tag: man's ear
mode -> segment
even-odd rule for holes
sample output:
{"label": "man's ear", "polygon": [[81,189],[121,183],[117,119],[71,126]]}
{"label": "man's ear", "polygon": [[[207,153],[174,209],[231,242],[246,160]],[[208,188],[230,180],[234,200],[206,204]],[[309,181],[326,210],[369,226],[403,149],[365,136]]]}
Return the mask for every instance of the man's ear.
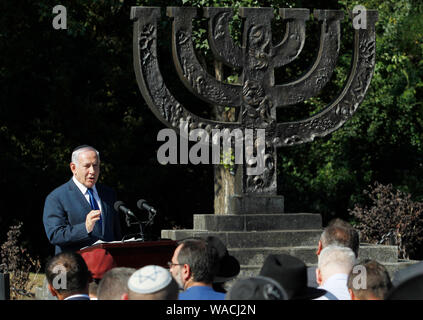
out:
{"label": "man's ear", "polygon": [[49,282],[48,284],[48,289],[52,295],[53,296],[57,296],[57,292],[54,288]]}
{"label": "man's ear", "polygon": [[358,300],[354,293],[352,289],[348,289],[351,299],[352,300]]}
{"label": "man's ear", "polygon": [[319,268],[316,268],[316,281],[319,285],[320,286],[321,286],[323,282],[322,277],[322,276],[321,272]]}
{"label": "man's ear", "polygon": [[322,243],[319,239],[318,246],[318,248],[316,252],[316,255],[320,255],[321,252],[323,248],[322,247]]}
{"label": "man's ear", "polygon": [[72,162],[70,164],[70,168],[73,174],[75,172],[76,168],[76,164]]}
{"label": "man's ear", "polygon": [[182,268],[182,277],[185,283],[187,281],[192,277],[192,272],[190,266],[188,264],[184,264]]}

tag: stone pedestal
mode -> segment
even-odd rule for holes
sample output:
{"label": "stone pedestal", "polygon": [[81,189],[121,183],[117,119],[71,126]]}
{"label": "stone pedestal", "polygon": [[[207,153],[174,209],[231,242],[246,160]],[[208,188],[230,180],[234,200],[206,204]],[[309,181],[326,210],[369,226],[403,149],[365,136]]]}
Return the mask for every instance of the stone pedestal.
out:
{"label": "stone pedestal", "polygon": [[282,196],[255,195],[246,196],[237,195],[230,197],[229,206],[229,214],[259,214],[280,213],[284,213],[284,197]]}
{"label": "stone pedestal", "polygon": [[[210,214],[197,214],[193,216],[193,229],[162,230],[161,237],[175,240],[179,240],[189,237],[198,237],[217,236],[225,243],[231,255],[237,258],[241,266],[241,273],[237,278],[241,278],[258,274],[265,259],[269,254],[289,254],[297,257],[304,261],[308,266],[317,266],[317,257],[316,252],[319,239],[323,230],[322,225],[321,215],[312,213],[281,213],[265,214],[257,204],[269,204],[269,207],[277,208],[276,203],[283,204],[283,197],[266,202],[264,199],[253,198],[258,201],[256,205],[253,200],[241,200],[234,198],[237,208],[257,208],[257,213],[253,213],[241,214],[218,215]],[[400,268],[410,265],[413,261],[398,261],[397,246],[361,244],[359,251],[359,259],[367,258],[376,260],[385,265],[392,276]]]}

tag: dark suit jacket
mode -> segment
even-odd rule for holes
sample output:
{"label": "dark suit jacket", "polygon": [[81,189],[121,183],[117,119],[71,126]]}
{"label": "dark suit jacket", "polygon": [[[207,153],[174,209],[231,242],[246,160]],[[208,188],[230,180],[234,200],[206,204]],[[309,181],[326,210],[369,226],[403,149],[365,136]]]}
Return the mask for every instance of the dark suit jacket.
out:
{"label": "dark suit jacket", "polygon": [[83,247],[88,246],[99,240],[110,241],[121,240],[120,223],[119,217],[113,207],[116,197],[116,193],[110,188],[96,183],[96,188],[101,201],[102,211],[102,227],[100,231],[98,220],[92,232],[88,234],[85,225],[86,215],[92,210],[89,203],[71,178],[68,182],[55,189],[46,197],[43,215],[43,221],[45,230],[48,238],[51,244],[55,245],[55,254],[65,251],[76,251]]}

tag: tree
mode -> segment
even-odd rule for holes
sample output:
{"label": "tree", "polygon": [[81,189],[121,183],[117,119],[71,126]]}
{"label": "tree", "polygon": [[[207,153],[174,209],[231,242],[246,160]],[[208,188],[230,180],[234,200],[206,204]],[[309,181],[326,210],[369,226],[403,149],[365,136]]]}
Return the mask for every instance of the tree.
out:
{"label": "tree", "polygon": [[[41,256],[52,254],[52,247],[47,242],[41,221],[44,199],[51,190],[70,178],[69,163],[71,150],[78,145],[88,143],[100,150],[102,163],[101,181],[116,188],[120,198],[132,208],[140,197],[146,199],[159,211],[152,231],[157,237],[162,229],[180,226],[188,228],[192,226],[192,213],[213,213],[213,171],[210,166],[178,165],[163,166],[157,163],[156,152],[159,146],[155,136],[163,126],[150,111],[138,90],[132,64],[132,21],[128,20],[131,5],[165,6],[257,6],[323,8],[350,10],[359,2],[345,1],[242,1],[129,1],[113,0],[91,1],[74,0],[61,2],[67,9],[67,30],[56,30],[52,27],[54,0],[24,1],[1,1],[0,34],[0,159],[3,212],[0,216],[0,229],[4,238],[8,227],[21,220],[25,222],[22,237],[25,247]],[[353,118],[332,135],[309,144],[281,149],[279,162],[280,192],[286,198],[286,210],[292,212],[309,211],[322,213],[326,220],[334,216],[346,217],[348,208],[364,200],[361,191],[374,181],[390,183],[419,200],[423,198],[422,165],[422,5],[413,0],[387,1],[368,0],[359,4],[379,10],[376,47],[377,53],[375,74],[366,98]],[[320,95],[299,106],[281,111],[277,117],[282,121],[307,117],[325,106],[342,88],[350,66],[352,32],[351,19],[343,23],[341,54],[332,81]],[[164,15],[160,22],[159,59],[166,83],[170,89],[184,105],[204,106],[199,114],[209,117],[212,109],[187,91],[177,77],[171,60],[169,19]],[[297,61],[277,71],[276,82],[290,81],[305,72],[314,59],[318,37],[317,23],[310,21],[307,25],[306,44]],[[213,57],[208,50],[204,27],[200,18],[195,27],[196,46],[199,56],[203,56],[210,73],[215,74]],[[235,79],[236,73],[224,68],[223,77]],[[239,36],[240,20],[234,19],[233,33]],[[275,20],[275,38],[282,24]]]}

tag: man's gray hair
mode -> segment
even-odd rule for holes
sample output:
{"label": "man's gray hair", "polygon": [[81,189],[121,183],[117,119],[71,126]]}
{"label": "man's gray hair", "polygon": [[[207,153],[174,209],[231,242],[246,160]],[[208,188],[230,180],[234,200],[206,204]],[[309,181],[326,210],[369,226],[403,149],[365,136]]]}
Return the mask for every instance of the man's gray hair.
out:
{"label": "man's gray hair", "polygon": [[329,224],[324,230],[321,235],[320,240],[323,248],[331,245],[342,246],[347,247],[352,249],[356,256],[356,258],[358,257],[359,245],[359,235],[357,231],[347,222],[340,219],[333,219]]}
{"label": "man's gray hair", "polygon": [[323,276],[327,278],[334,274],[339,273],[349,274],[356,261],[356,258],[354,253],[351,249],[347,247],[330,245],[322,250],[318,258],[318,267]]}
{"label": "man's gray hair", "polygon": [[71,158],[71,162],[76,163],[74,164],[79,164],[79,156],[80,154],[89,150],[96,152],[98,160],[99,161],[100,161],[100,157],[99,153],[94,147],[87,145],[83,145],[74,149]]}

